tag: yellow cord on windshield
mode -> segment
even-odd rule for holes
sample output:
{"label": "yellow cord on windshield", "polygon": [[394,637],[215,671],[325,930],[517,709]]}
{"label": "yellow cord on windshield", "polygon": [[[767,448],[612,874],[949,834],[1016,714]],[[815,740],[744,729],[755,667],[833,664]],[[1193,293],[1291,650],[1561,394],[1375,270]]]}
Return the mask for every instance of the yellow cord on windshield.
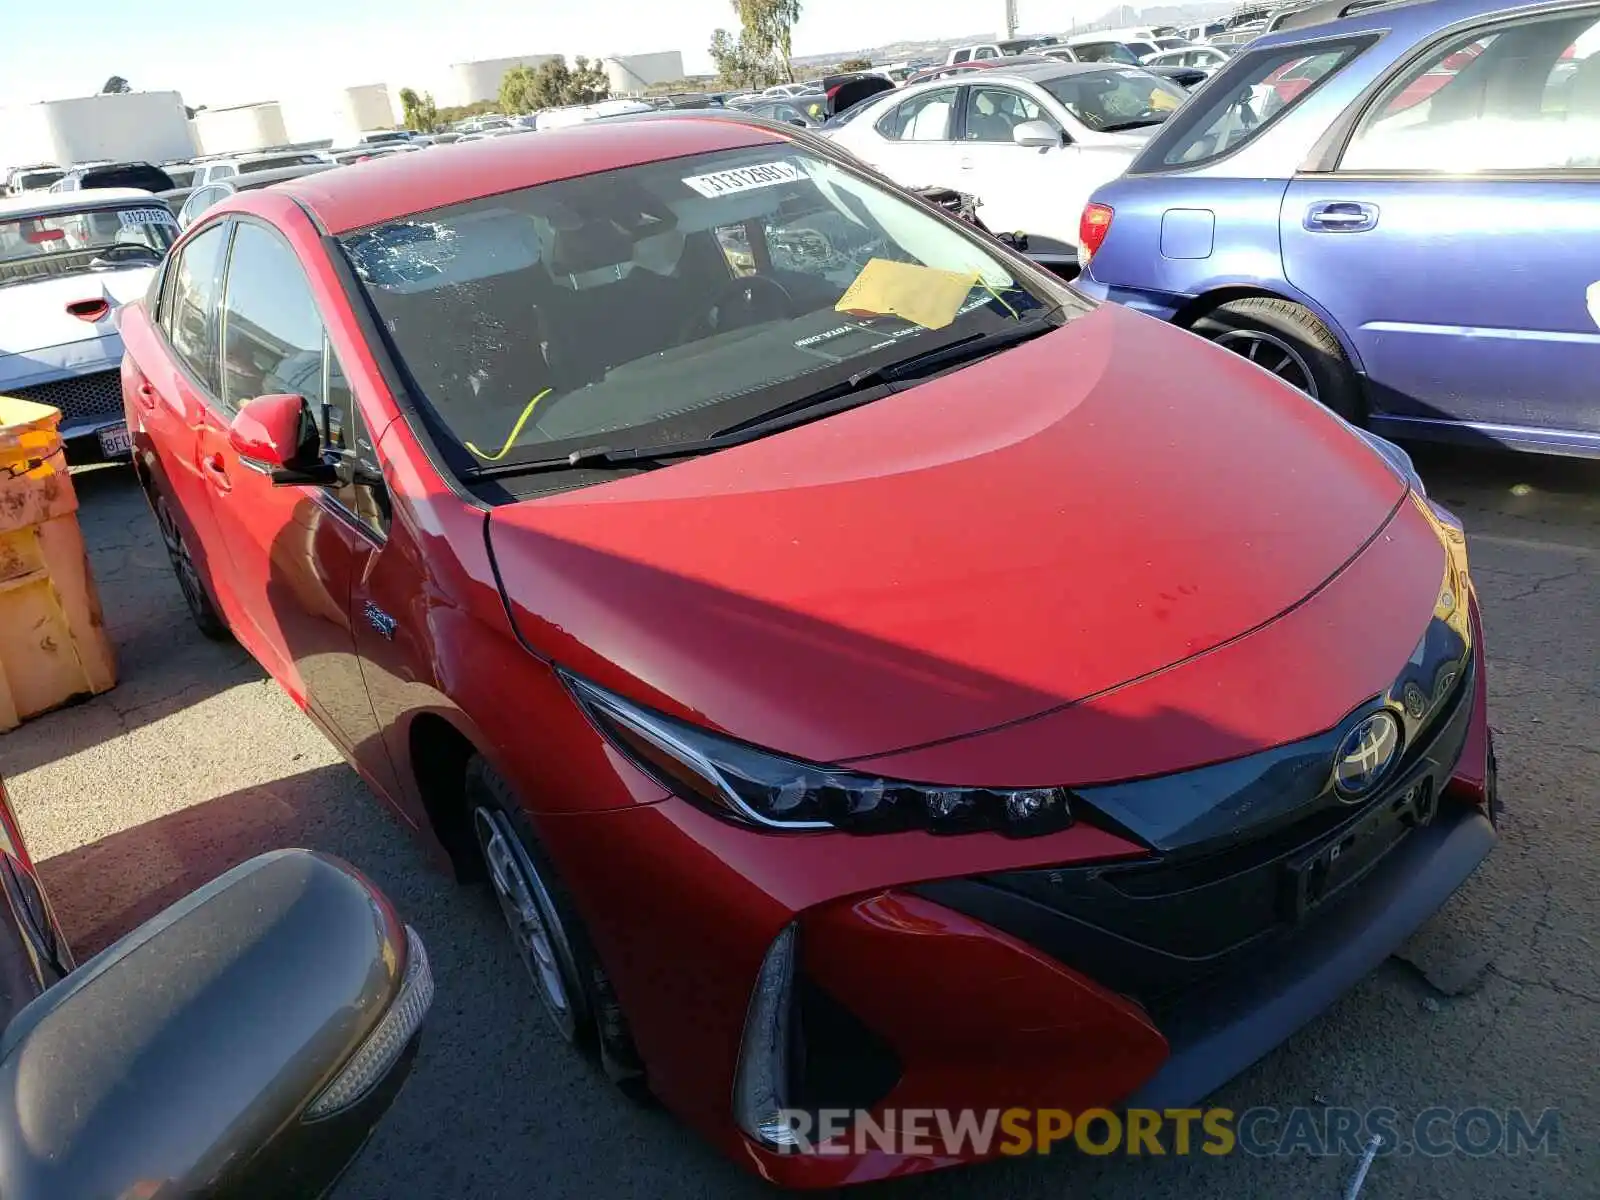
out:
{"label": "yellow cord on windshield", "polygon": [[1013,318],[1020,321],[1020,316],[1014,307],[1005,300],[1000,293],[979,273],[979,284],[999,303],[1010,313]]}
{"label": "yellow cord on windshield", "polygon": [[507,455],[517,440],[537,405],[555,389],[547,388],[533,398],[524,409],[505,442],[497,454],[488,454],[478,448],[472,442],[464,442],[465,447],[476,456],[486,461],[493,462],[499,461]]}

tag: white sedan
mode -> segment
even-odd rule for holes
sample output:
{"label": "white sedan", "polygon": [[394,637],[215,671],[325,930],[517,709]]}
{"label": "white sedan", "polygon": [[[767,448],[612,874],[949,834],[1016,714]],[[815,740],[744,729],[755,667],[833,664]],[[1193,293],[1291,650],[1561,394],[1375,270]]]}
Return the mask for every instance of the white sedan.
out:
{"label": "white sedan", "polygon": [[1096,62],[1029,65],[976,71],[953,80],[938,80],[892,91],[844,124],[827,131],[840,146],[905,188],[947,187],[979,197],[983,222],[996,231],[1016,232],[1076,247],[1079,217],[1092,191],[1122,173],[1158,125],[1188,99],[1183,89],[1138,67]]}
{"label": "white sedan", "polygon": [[150,193],[128,189],[90,189],[56,194],[33,194],[0,202],[0,393],[51,405],[62,412],[61,435],[69,441],[69,457],[78,462],[96,450],[107,457],[125,456],[129,449],[120,376],[122,345],[116,322],[119,306],[144,296],[159,264],[180,232],[165,201]]}

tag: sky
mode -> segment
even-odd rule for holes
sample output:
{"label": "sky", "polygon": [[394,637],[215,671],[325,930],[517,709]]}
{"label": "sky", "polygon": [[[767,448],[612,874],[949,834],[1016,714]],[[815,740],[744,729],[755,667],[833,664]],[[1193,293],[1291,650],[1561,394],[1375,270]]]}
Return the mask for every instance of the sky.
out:
{"label": "sky", "polygon": [[[606,55],[680,49],[688,72],[710,71],[706,47],[715,28],[735,23],[728,0],[521,0],[254,0],[196,4],[191,0],[141,0],[137,19],[81,19],[82,12],[24,0],[0,0],[0,105],[93,94],[112,74],[124,76],[136,90],[179,90],[187,104],[211,106],[286,99],[297,89],[331,90],[371,82],[442,92],[451,63],[526,54]],[[797,56],[843,50],[912,38],[952,37],[997,30],[1003,18],[1003,0],[804,0],[793,48]],[[1021,30],[1059,29],[1109,9],[1111,0],[1020,0]]]}

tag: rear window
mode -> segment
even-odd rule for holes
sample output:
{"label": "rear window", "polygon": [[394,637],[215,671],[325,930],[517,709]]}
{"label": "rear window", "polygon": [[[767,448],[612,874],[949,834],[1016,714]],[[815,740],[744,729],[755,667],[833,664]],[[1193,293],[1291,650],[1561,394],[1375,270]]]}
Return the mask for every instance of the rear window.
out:
{"label": "rear window", "polygon": [[149,164],[130,164],[91,169],[82,174],[80,184],[83,189],[100,188],[129,188],[155,192],[173,190],[176,186],[170,176],[162,170]]}
{"label": "rear window", "polygon": [[1139,60],[1122,42],[1108,41],[1079,44],[1071,47],[1079,61],[1090,62],[1106,61],[1137,65]]}
{"label": "rear window", "polygon": [[65,172],[60,170],[48,170],[44,171],[25,171],[15,177],[15,187],[18,192],[32,190],[45,190],[64,177]]}
{"label": "rear window", "polygon": [[1145,71],[1112,68],[1076,73],[1042,81],[1041,85],[1057,99],[1087,128],[1101,132],[1115,132],[1161,124],[1184,103],[1188,94],[1168,80]]}
{"label": "rear window", "polygon": [[1371,38],[1340,42],[1280,47],[1243,55],[1232,62],[1155,142],[1134,166],[1131,173],[1150,169],[1149,156],[1159,152],[1162,166],[1195,166],[1234,152],[1255,138],[1303,100],[1310,92],[1372,44]]}
{"label": "rear window", "polygon": [[316,164],[323,161],[319,156],[308,153],[295,153],[249,160],[239,163],[239,173],[250,173],[296,166]]}

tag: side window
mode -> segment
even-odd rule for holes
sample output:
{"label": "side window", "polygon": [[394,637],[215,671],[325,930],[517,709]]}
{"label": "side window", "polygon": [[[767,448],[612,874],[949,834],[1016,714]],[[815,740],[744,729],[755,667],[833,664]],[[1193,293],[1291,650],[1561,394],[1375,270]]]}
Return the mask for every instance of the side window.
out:
{"label": "side window", "polygon": [[169,302],[162,315],[175,352],[208,390],[215,394],[219,389],[216,337],[216,313],[221,277],[221,267],[230,228],[225,222],[201,232],[179,250]]}
{"label": "side window", "polygon": [[201,214],[223,198],[225,191],[214,185],[203,185],[190,193],[178,215],[180,228],[187,228]]}
{"label": "side window", "polygon": [[999,57],[998,53],[992,48],[985,46],[977,49],[972,56],[974,60],[985,60]]}
{"label": "side window", "polygon": [[1505,24],[1467,34],[1429,55],[1385,89],[1364,116],[1342,158],[1339,169],[1421,172],[1462,172],[1508,170],[1551,170],[1600,167],[1600,146],[1592,133],[1600,115],[1600,9]]}
{"label": "side window", "polygon": [[1024,122],[1043,120],[1057,128],[1056,123],[1030,98],[1006,88],[973,86],[969,88],[966,109],[965,140],[981,142],[1012,143],[1014,127]]}
{"label": "side window", "polygon": [[877,128],[886,138],[903,141],[945,141],[951,137],[951,120],[958,89],[951,87],[922,94],[904,102],[880,119]]}
{"label": "side window", "polygon": [[222,312],[222,402],[228,410],[236,410],[245,402],[260,395],[287,393],[306,396],[315,412],[323,402],[323,326],[301,267],[289,245],[268,228],[252,222],[239,222],[230,256]]}
{"label": "side window", "polygon": [[972,56],[971,51],[963,49],[956,52],[952,60],[952,64],[966,63]]}
{"label": "side window", "polygon": [[1159,136],[1166,143],[1162,163],[1173,166],[1196,165],[1219,157],[1245,145],[1292,108],[1321,81],[1332,76],[1372,43],[1367,39],[1282,47],[1248,53],[1197,94],[1196,102],[1179,110]]}
{"label": "side window", "polygon": [[237,173],[236,169],[231,165],[219,165],[212,168],[211,174],[210,178],[214,180],[225,179],[235,176]]}

